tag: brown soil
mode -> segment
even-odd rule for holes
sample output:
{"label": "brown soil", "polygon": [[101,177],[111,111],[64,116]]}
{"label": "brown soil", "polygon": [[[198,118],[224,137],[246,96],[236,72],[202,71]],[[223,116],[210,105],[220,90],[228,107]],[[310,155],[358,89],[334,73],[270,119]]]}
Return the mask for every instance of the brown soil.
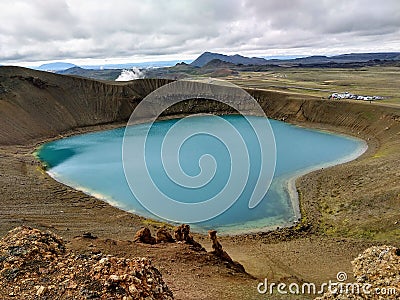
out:
{"label": "brown soil", "polygon": [[[146,256],[151,258],[177,299],[265,299],[267,295],[258,295],[256,288],[258,282],[266,277],[271,281],[313,281],[317,283],[334,279],[338,271],[352,272],[350,261],[367,247],[385,242],[399,247],[400,227],[400,172],[398,164],[400,160],[400,109],[376,104],[328,101],[297,95],[263,91],[250,91],[260,103],[269,117],[305,126],[344,133],[362,138],[369,143],[369,150],[359,158],[349,163],[313,172],[297,180],[303,218],[300,226],[271,233],[226,237],[218,238],[231,258],[243,264],[247,272],[256,278],[237,274],[219,262],[208,261],[208,254],[199,255],[179,244],[144,245],[131,242],[136,231],[143,225],[149,226],[154,233],[162,224],[125,212],[55,181],[46,174],[32,154],[36,146],[48,140],[65,135],[116,127],[128,118],[131,111],[142,97],[166,82],[147,80],[130,83],[107,83],[16,68],[0,67],[0,74],[0,200],[0,238],[9,230],[22,224],[42,229],[50,229],[69,241],[67,247],[83,252],[99,249],[105,253],[124,257]],[[195,239],[211,252],[211,243],[207,236],[195,235]],[[85,232],[90,232],[99,237],[96,241],[79,238]],[[219,109],[205,104],[197,110],[212,111]],[[276,295],[277,299],[300,299],[299,295],[293,298]],[[171,114],[181,111],[179,106]]]}

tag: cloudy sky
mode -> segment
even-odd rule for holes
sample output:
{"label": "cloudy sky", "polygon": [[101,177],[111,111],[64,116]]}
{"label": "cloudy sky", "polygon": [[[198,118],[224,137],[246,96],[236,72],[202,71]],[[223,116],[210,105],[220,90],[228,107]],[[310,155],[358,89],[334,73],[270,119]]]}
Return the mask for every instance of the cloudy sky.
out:
{"label": "cloudy sky", "polygon": [[137,62],[155,60],[193,59],[205,51],[256,56],[334,54],[352,52],[400,51],[400,0],[242,0],[60,0],[0,0],[0,64],[33,65],[48,61],[66,61],[81,64],[102,64],[120,62]]}

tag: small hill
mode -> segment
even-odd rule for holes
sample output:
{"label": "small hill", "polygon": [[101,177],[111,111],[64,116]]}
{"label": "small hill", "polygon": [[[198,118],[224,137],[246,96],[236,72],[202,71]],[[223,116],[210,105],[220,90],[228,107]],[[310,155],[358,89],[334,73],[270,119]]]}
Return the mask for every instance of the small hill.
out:
{"label": "small hill", "polygon": [[199,68],[192,65],[184,62],[180,62],[175,65],[176,66],[161,68],[154,68],[145,70],[144,74],[146,78],[166,78],[176,80],[182,79],[188,77],[192,75],[197,75],[199,70]]}
{"label": "small hill", "polygon": [[237,54],[235,55],[226,55],[217,53],[207,52],[202,53],[197,59],[192,62],[191,65],[197,67],[202,67],[211,61],[217,59],[225,62],[232,63],[236,65],[240,64],[245,65],[260,65],[265,64],[268,62],[263,58],[259,58],[253,57],[251,58],[242,56]]}
{"label": "small hill", "polygon": [[400,60],[400,52],[386,52],[382,53],[357,53],[343,54],[335,56],[329,57],[336,62],[364,62],[372,60],[393,60],[397,61]]}
{"label": "small hill", "polygon": [[[326,56],[318,55],[314,56],[312,56],[301,58],[296,58],[292,60],[288,60],[288,62],[300,63],[305,64],[313,64],[330,63],[334,61],[330,58]],[[280,61],[279,61],[280,63],[282,62]]]}
{"label": "small hill", "polygon": [[206,69],[221,68],[232,68],[236,66],[236,64],[229,62],[223,61],[219,59],[214,59],[210,61],[207,64],[202,67],[202,69]]}
{"label": "small hill", "polygon": [[121,70],[119,69],[105,69],[101,70],[97,69],[86,69],[76,66],[73,67],[65,70],[57,71],[58,74],[71,75],[78,76],[100,80],[110,80],[114,81],[121,74]]}

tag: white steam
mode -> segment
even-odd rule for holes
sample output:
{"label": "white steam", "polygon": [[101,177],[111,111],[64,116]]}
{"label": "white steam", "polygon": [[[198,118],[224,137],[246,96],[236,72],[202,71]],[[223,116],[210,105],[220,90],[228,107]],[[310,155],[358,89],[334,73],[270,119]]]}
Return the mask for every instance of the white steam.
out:
{"label": "white steam", "polygon": [[144,77],[144,73],[138,68],[137,67],[133,67],[132,70],[123,69],[121,72],[121,73],[115,81],[128,81],[142,78]]}

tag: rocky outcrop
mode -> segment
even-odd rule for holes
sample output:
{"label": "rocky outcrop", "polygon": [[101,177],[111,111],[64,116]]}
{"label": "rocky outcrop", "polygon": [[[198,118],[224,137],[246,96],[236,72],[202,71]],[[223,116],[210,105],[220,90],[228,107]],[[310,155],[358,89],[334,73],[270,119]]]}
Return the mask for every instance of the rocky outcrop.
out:
{"label": "rocky outcrop", "polygon": [[359,283],[365,283],[371,282],[375,287],[396,287],[397,291],[397,295],[400,295],[400,249],[392,246],[376,246],[367,249],[352,262],[354,275]]}
{"label": "rocky outcrop", "polygon": [[[352,262],[354,276],[357,280],[351,284],[354,288],[348,290],[344,289],[340,292],[335,293],[329,292],[318,298],[315,300],[346,299],[399,299],[400,291],[400,249],[392,246],[375,246],[367,249],[355,259]],[[342,283],[346,284],[350,284],[347,280]]]}
{"label": "rocky outcrop", "polygon": [[210,238],[212,242],[212,246],[213,250],[211,253],[227,263],[227,267],[234,269],[238,272],[242,273],[246,273],[244,267],[239,262],[233,261],[229,254],[225,251],[220,243],[217,238],[217,231],[215,230],[211,230],[208,232]]}
{"label": "rocky outcrop", "polygon": [[145,227],[140,228],[135,234],[133,241],[135,242],[139,242],[147,244],[166,243],[171,243],[175,242],[175,241],[172,236],[165,227],[162,227],[158,229],[156,233],[156,237],[153,237],[149,228]]}
{"label": "rocky outcrop", "polygon": [[156,239],[152,236],[150,229],[146,227],[142,227],[141,229],[137,231],[134,237],[133,241],[136,242],[141,242],[147,244],[154,244],[156,243]]}
{"label": "rocky outcrop", "polygon": [[147,244],[164,243],[171,243],[178,242],[185,243],[191,246],[192,249],[198,251],[205,251],[204,247],[200,243],[196,242],[190,232],[190,225],[186,224],[182,224],[174,228],[174,234],[175,240],[171,234],[166,227],[162,227],[157,230],[156,234],[156,238],[153,237],[149,228],[143,227],[137,231],[134,237],[133,242],[139,242]]}
{"label": "rocky outcrop", "polygon": [[184,242],[192,246],[192,249],[200,251],[205,251],[204,247],[202,247],[199,243],[195,241],[193,237],[190,233],[190,225],[186,224],[182,224],[179,226],[175,227],[174,232],[175,239],[179,242]]}
{"label": "rocky outcrop", "polygon": [[147,258],[136,258],[132,259],[120,258],[100,253],[96,254],[76,254],[67,250],[63,241],[59,236],[49,232],[44,232],[28,227],[18,227],[7,234],[0,242],[0,295],[7,295],[13,299],[146,299],[173,299],[173,294],[164,282],[161,274],[151,263]]}
{"label": "rocky outcrop", "polygon": [[213,250],[212,253],[217,256],[224,260],[231,262],[233,261],[226,251],[223,250],[222,246],[219,242],[217,238],[217,231],[215,230],[210,230],[208,233],[210,238],[212,242],[212,246]]}
{"label": "rocky outcrop", "polygon": [[157,230],[156,235],[156,242],[159,243],[172,243],[176,241],[174,239],[168,230],[164,227],[161,227],[161,228]]}
{"label": "rocky outcrop", "polygon": [[183,241],[185,240],[183,234],[182,230],[184,226],[183,226],[184,224],[181,225],[174,228],[174,236],[177,242],[178,241]]}
{"label": "rocky outcrop", "polygon": [[175,240],[172,236],[168,230],[164,227],[159,228],[156,233],[156,238],[153,237],[149,228],[143,227],[137,231],[134,237],[134,242],[139,242],[147,244],[164,243],[183,242],[190,245],[193,250],[200,251],[205,251],[204,247],[200,244],[194,240],[193,236],[190,233],[190,226],[187,224],[182,224],[174,228],[174,234]]}

